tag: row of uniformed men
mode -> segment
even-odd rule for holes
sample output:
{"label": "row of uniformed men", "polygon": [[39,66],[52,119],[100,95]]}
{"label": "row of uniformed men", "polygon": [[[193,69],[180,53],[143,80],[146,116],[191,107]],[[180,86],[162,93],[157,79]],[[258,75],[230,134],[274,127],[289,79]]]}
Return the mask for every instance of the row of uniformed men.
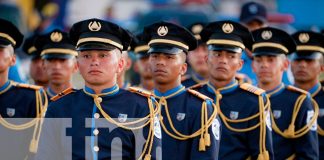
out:
{"label": "row of uniformed men", "polygon": [[[160,159],[162,154],[163,159],[240,159],[249,157],[253,159],[272,159],[301,158],[318,159],[319,153],[316,121],[319,113],[318,105],[323,106],[320,98],[323,94],[323,90],[318,81],[308,89],[318,102],[314,101],[309,93],[291,86],[286,86],[281,83],[281,76],[288,64],[286,55],[294,52],[294,61],[296,68],[296,77],[305,78],[307,74],[306,65],[314,65],[313,71],[320,71],[323,67],[323,40],[320,35],[310,32],[299,32],[294,35],[296,42],[284,31],[268,27],[254,31],[252,36],[248,29],[237,23],[230,21],[213,22],[204,27],[200,35],[201,39],[208,47],[207,63],[209,70],[209,81],[205,84],[200,84],[187,89],[181,83],[181,76],[185,74],[187,67],[185,62],[187,53],[197,48],[197,39],[187,29],[168,22],[159,22],[146,27],[141,38],[145,45],[136,46],[134,50],[143,55],[149,56],[149,65],[154,83],[153,94],[137,88],[132,88],[128,91],[119,88],[116,81],[118,74],[122,71],[125,62],[121,54],[123,50],[127,50],[131,43],[131,35],[124,29],[112,23],[96,19],[90,19],[73,24],[68,40],[65,34],[56,30],[36,40],[35,46],[42,46],[41,55],[50,61],[55,61],[57,56],[75,57],[74,44],[78,52],[77,64],[81,74],[85,81],[85,87],[81,90],[67,89],[53,98],[48,109],[41,95],[45,93],[40,88],[11,82],[6,77],[8,67],[14,63],[14,57],[10,50],[19,46],[22,40],[22,34],[10,23],[2,20],[1,39],[1,55],[4,62],[1,83],[1,104],[6,104],[7,108],[1,108],[1,124],[10,129],[22,130],[31,127],[35,127],[30,148],[35,153],[40,139],[36,159],[64,159],[72,156],[73,159],[103,159],[118,156],[128,159],[142,158],[147,159]],[[260,82],[258,88],[246,83],[239,84],[235,77],[236,73],[242,66],[241,54],[244,49],[251,49],[254,57],[253,66]],[[17,117],[40,118],[47,108],[44,125],[39,118],[24,127],[8,123],[3,117]],[[146,142],[140,155],[135,154],[135,146],[133,130],[143,129]],[[53,124],[48,118],[69,118],[73,121],[70,129]],[[97,126],[101,117],[119,128],[113,130]],[[123,143],[117,145],[111,145],[114,137],[119,137]],[[64,145],[66,136],[72,136],[72,145]],[[113,155],[114,148],[123,148],[122,155]],[[301,87],[307,80],[296,80],[297,87]],[[87,126],[86,118],[91,118],[90,127]],[[86,141],[87,135],[91,137],[89,146]],[[139,127],[129,126],[143,122]],[[28,87],[36,90],[36,95],[31,91]],[[162,143],[162,153],[158,151]],[[131,121],[132,117],[140,120]],[[63,128],[65,134],[60,134]],[[71,41],[68,47],[66,42]]]}

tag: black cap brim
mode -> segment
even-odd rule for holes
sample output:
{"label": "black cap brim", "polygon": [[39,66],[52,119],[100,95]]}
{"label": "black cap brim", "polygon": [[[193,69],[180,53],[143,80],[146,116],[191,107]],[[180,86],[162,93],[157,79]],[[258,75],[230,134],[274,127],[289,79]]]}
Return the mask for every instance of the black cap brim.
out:
{"label": "black cap brim", "polygon": [[151,54],[153,53],[157,53],[172,54],[178,54],[184,52],[182,49],[176,47],[168,46],[154,46],[150,47],[150,48],[147,53]]}
{"label": "black cap brim", "polygon": [[0,48],[3,48],[8,47],[11,43],[8,41],[0,38]]}
{"label": "black cap brim", "polygon": [[291,57],[292,60],[314,60],[322,58],[320,57],[323,56],[322,53],[318,52],[312,52],[314,53],[303,54],[293,53]]}
{"label": "black cap brim", "polygon": [[149,56],[150,55],[146,52],[142,53],[136,53],[136,58],[139,59],[148,58]]}
{"label": "black cap brim", "polygon": [[95,42],[88,42],[90,43],[85,43],[80,45],[76,50],[79,51],[94,50],[103,50],[110,51],[116,49],[117,49],[117,47],[107,44]]}
{"label": "black cap brim", "polygon": [[57,54],[53,53],[49,53],[51,54],[46,54],[41,57],[44,59],[48,59],[46,60],[53,59],[70,59],[74,57],[74,56],[70,54],[66,54],[56,53]]}
{"label": "black cap brim", "polygon": [[235,53],[242,53],[243,49],[242,51],[242,48],[229,45],[208,45],[208,50],[215,51],[227,51]]}

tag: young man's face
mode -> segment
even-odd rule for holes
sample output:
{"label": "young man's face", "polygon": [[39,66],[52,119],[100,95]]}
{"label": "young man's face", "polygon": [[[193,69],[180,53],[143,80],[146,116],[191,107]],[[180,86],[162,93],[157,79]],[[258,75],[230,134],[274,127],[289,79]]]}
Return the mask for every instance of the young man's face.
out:
{"label": "young man's face", "polygon": [[302,60],[293,60],[291,64],[291,68],[294,78],[296,82],[305,83],[313,81],[317,79],[320,74],[320,73],[324,71],[324,64],[318,59],[310,60],[304,59],[300,59]]}
{"label": "young man's face", "polygon": [[80,73],[85,80],[86,84],[95,85],[97,86],[104,85],[111,83],[115,84],[116,82],[117,74],[121,72],[123,68],[124,62],[124,61],[121,57],[121,52],[117,49],[109,51],[101,50],[93,50],[81,51],[77,59],[77,63],[79,68]]}
{"label": "young man's face", "polygon": [[6,72],[9,68],[9,67],[14,65],[16,60],[16,58],[13,52],[13,48],[11,46],[7,46],[9,47],[0,48],[0,73]]}
{"label": "young man's face", "polygon": [[190,51],[188,54],[188,62],[192,68],[195,72],[202,76],[208,75],[208,67],[206,62],[206,58],[208,54],[207,46],[205,45],[199,45],[198,48],[193,51]]}
{"label": "young man's face", "polygon": [[137,62],[136,60],[136,63],[138,67],[138,73],[140,74],[141,78],[146,79],[152,79],[152,73],[150,68],[149,57],[142,57],[144,58],[140,58]]}
{"label": "young man's face", "polygon": [[72,75],[76,72],[77,68],[76,64],[75,59],[69,58],[71,59],[58,59],[54,58],[56,59],[45,59],[44,62],[44,68],[47,75],[50,83],[58,85],[66,83],[71,81]]}
{"label": "young man's face", "polygon": [[237,53],[226,51],[209,51],[208,58],[207,56],[207,61],[209,72],[209,77],[217,81],[228,81],[232,80],[235,76],[236,72],[242,68],[243,62],[241,58],[241,53]]}
{"label": "young man's face", "polygon": [[179,79],[179,83],[181,79],[181,75],[185,74],[185,73],[187,69],[187,65],[185,62],[185,53],[175,54],[154,53],[151,53],[149,58],[150,66],[155,83],[160,84],[166,84],[173,83]]}
{"label": "young man's face", "polygon": [[30,66],[30,75],[31,77],[35,82],[46,83],[48,82],[48,77],[45,70],[43,66],[43,60],[40,58],[36,58],[32,60]]}
{"label": "young man's face", "polygon": [[281,83],[283,73],[288,67],[289,63],[287,59],[286,59],[284,55],[281,55],[277,56],[254,56],[253,60],[252,65],[253,70],[256,74],[259,82],[265,84],[271,84],[271,83],[280,81]]}

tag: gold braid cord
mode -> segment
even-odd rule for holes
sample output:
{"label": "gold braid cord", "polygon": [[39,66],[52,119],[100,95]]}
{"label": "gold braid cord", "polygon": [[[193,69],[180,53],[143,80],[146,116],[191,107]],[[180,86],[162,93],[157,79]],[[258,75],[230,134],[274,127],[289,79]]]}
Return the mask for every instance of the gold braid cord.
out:
{"label": "gold braid cord", "polygon": [[[147,96],[148,103],[149,107],[149,114],[146,116],[137,120],[129,122],[118,122],[116,121],[107,114],[103,109],[100,103],[102,102],[102,98],[99,96],[102,96],[118,92],[119,88],[117,87],[116,89],[108,93],[104,94],[93,94],[89,93],[84,90],[85,93],[90,96],[93,97],[94,102],[96,106],[105,119],[109,122],[117,126],[126,130],[138,130],[143,128],[149,125],[149,131],[147,139],[143,150],[141,154],[138,159],[143,159],[143,155],[144,156],[144,160],[150,160],[151,158],[151,153],[153,145],[154,135],[153,130],[154,132],[154,120],[155,114],[156,116],[158,112],[158,108],[157,106],[154,110],[154,103],[156,107],[158,104],[156,101],[152,102],[151,96]],[[143,123],[145,124],[135,127],[129,127],[130,125],[134,125],[145,122]],[[142,91],[140,90],[139,90],[138,90],[132,92],[135,92],[142,95]]]}
{"label": "gold braid cord", "polygon": [[[222,120],[223,124],[230,130],[234,132],[248,132],[258,128],[260,128],[259,148],[260,152],[258,156],[258,160],[269,160],[270,158],[268,151],[266,149],[266,117],[265,119],[267,112],[266,111],[270,109],[270,101],[267,97],[266,101],[268,102],[264,105],[263,95],[264,91],[249,84],[245,83],[244,83],[239,86],[243,89],[256,94],[258,95],[259,105],[259,112],[251,116],[244,118],[240,119],[236,119],[234,120],[227,117],[222,112],[220,106],[220,102],[219,102],[222,97],[220,93],[221,90],[224,90],[229,88],[233,86],[230,86],[226,87],[215,90],[213,86],[212,87],[210,83],[206,84],[214,91],[216,98],[216,99],[215,103],[219,112],[220,117]],[[232,127],[229,123],[240,123],[247,122],[254,119],[259,117],[259,123],[253,126],[246,128],[236,128]],[[236,83],[232,85],[236,85],[238,83]]]}
{"label": "gold braid cord", "polygon": [[[202,104],[201,111],[201,128],[189,135],[186,135],[181,133],[175,128],[170,115],[167,102],[167,99],[172,97],[185,90],[184,86],[183,88],[182,88],[178,91],[168,96],[163,96],[161,97],[155,96],[160,99],[158,104],[161,109],[159,111],[160,122],[163,130],[167,134],[171,137],[178,140],[185,140],[193,138],[200,136],[199,143],[199,151],[206,151],[206,147],[209,147],[211,144],[210,138],[210,134],[208,133],[208,129],[211,125],[214,119],[216,118],[217,114],[217,107],[212,102],[213,108],[213,112],[209,118],[208,117],[207,100],[212,100],[210,99],[205,99],[205,96],[195,91],[191,90],[188,89],[187,91],[205,100]],[[169,124],[171,128],[172,132],[168,130],[163,120],[162,114],[161,111],[163,107],[166,113],[167,121]]]}
{"label": "gold braid cord", "polygon": [[314,107],[314,115],[308,123],[297,131],[295,129],[295,122],[299,111],[302,105],[302,104],[307,97],[307,95],[305,94],[299,96],[295,103],[294,108],[292,115],[292,119],[288,129],[287,129],[283,131],[280,130],[275,121],[274,117],[271,111],[272,126],[273,130],[278,134],[285,138],[292,138],[290,139],[302,137],[304,135],[309,131],[311,127],[315,122],[319,113],[319,109],[318,105],[315,100],[312,99],[312,103]]}
{"label": "gold braid cord", "polygon": [[[35,89],[36,103],[36,117],[30,121],[26,123],[17,125],[13,124],[12,124],[7,121],[0,115],[0,124],[9,129],[19,131],[24,130],[30,128],[34,126],[33,136],[30,143],[29,151],[32,153],[36,153],[38,148],[38,143],[42,126],[43,121],[43,117],[48,105],[48,103],[47,96],[45,91],[41,92],[41,88],[37,86],[31,86],[23,84],[16,83],[14,82],[10,82],[10,84],[1,94],[8,90],[11,86],[15,86],[19,87]],[[43,104],[42,93],[45,101]]]}

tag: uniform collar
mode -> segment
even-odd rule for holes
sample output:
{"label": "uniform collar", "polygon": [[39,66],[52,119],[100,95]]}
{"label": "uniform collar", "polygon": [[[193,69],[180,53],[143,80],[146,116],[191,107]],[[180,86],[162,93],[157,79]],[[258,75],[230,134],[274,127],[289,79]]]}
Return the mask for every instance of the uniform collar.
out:
{"label": "uniform collar", "polygon": [[96,94],[94,90],[89,87],[85,86],[83,90],[86,94],[90,95],[105,96],[112,96],[116,94],[119,90],[119,88],[117,84],[116,83],[113,87],[109,88],[103,89],[100,94]]}
{"label": "uniform collar", "polygon": [[5,92],[10,89],[10,88],[12,85],[11,81],[7,81],[4,85],[0,87],[0,94],[4,93]]}
{"label": "uniform collar", "polygon": [[212,93],[215,94],[216,91],[217,93],[217,90],[220,94],[224,94],[234,91],[238,86],[238,81],[234,79],[231,82],[224,87],[220,88],[217,88],[214,86],[209,82],[207,84],[207,90]]}
{"label": "uniform collar", "polygon": [[312,97],[316,96],[321,89],[322,87],[320,83],[318,83],[312,87],[308,92],[310,93]]}
{"label": "uniform collar", "polygon": [[158,91],[157,89],[153,89],[155,90],[153,91],[155,96],[159,98],[162,97],[169,98],[177,95],[180,94],[185,91],[185,87],[182,85],[180,85],[163,93]]}
{"label": "uniform collar", "polygon": [[201,83],[207,80],[203,77],[194,72],[192,75],[192,78],[195,82],[199,83]]}
{"label": "uniform collar", "polygon": [[275,96],[281,93],[285,87],[285,86],[282,82],[281,84],[274,88],[274,89],[267,91],[266,92],[267,95],[270,96]]}
{"label": "uniform collar", "polygon": [[131,85],[129,82],[125,81],[123,84],[122,89],[128,89]]}
{"label": "uniform collar", "polygon": [[58,93],[55,93],[49,86],[46,90],[46,91],[50,98],[51,97],[52,97],[56,95]]}

